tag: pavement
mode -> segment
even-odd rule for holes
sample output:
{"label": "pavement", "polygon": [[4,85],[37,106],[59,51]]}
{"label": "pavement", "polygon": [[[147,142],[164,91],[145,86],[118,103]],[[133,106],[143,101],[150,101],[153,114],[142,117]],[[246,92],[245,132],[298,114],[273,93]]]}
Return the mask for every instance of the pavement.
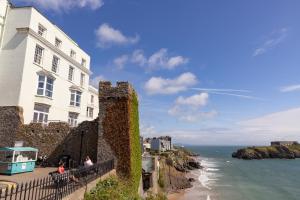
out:
{"label": "pavement", "polygon": [[12,175],[0,175],[0,185],[7,184],[7,182],[16,183],[20,184],[21,183],[32,181],[35,179],[38,179],[47,177],[49,173],[57,170],[57,168],[49,167],[45,168],[34,168],[36,169],[32,172],[18,174]]}

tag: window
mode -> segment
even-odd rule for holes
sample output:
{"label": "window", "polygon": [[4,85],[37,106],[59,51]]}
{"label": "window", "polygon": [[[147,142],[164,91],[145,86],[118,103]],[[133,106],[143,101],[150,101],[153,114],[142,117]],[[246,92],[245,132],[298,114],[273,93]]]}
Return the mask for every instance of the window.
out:
{"label": "window", "polygon": [[84,87],[85,79],[85,74],[81,73],[81,77],[80,82],[81,87]]}
{"label": "window", "polygon": [[86,67],[86,60],[84,59],[82,59],[81,64],[81,66]]}
{"label": "window", "polygon": [[54,55],[52,61],[52,71],[56,73],[58,72],[59,58],[58,57]]}
{"label": "window", "polygon": [[41,64],[42,63],[42,59],[44,48],[40,47],[42,46],[36,45],[35,53],[34,58],[34,62],[38,64]]}
{"label": "window", "polygon": [[41,36],[45,36],[46,32],[47,29],[43,26],[40,24],[38,26],[38,34]]}
{"label": "window", "polygon": [[87,117],[92,118],[93,118],[93,113],[94,109],[90,107],[87,107],[87,114],[86,112]]}
{"label": "window", "polygon": [[47,124],[48,120],[49,108],[50,107],[46,105],[36,104],[34,106],[34,111],[33,122],[36,123],[40,123]]}
{"label": "window", "polygon": [[50,97],[51,98],[53,94],[53,84],[54,80],[51,78],[43,75],[40,75],[38,80],[38,84],[37,95]]}
{"label": "window", "polygon": [[68,122],[71,127],[76,127],[77,126],[78,114],[78,113],[69,112]]}
{"label": "window", "polygon": [[71,50],[70,55],[72,58],[76,58],[76,52],[73,50]]}
{"label": "window", "polygon": [[95,96],[91,95],[91,104],[95,103],[94,102],[94,97]]}
{"label": "window", "polygon": [[81,94],[83,94],[79,91],[75,90],[71,90],[71,96],[70,105],[73,106],[80,107],[81,99]]}
{"label": "window", "polygon": [[69,65],[69,69],[68,80],[73,81],[74,75],[74,69],[75,71],[74,67],[70,66]]}
{"label": "window", "polygon": [[55,39],[55,45],[58,49],[59,48],[61,47],[62,41],[60,39],[56,38]]}

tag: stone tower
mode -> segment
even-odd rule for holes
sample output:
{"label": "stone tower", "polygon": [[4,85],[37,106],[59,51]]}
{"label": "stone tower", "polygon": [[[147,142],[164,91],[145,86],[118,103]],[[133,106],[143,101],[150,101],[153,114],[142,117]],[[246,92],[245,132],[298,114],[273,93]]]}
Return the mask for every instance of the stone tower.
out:
{"label": "stone tower", "polygon": [[98,136],[98,161],[102,160],[109,159],[109,152],[107,148],[103,148],[103,145],[109,146],[115,156],[117,163],[117,174],[128,176],[132,174],[133,166],[138,166],[141,155],[140,143],[139,140],[138,103],[136,93],[131,85],[127,82],[118,82],[114,88],[110,82],[99,82],[99,122],[98,129],[99,127]]}

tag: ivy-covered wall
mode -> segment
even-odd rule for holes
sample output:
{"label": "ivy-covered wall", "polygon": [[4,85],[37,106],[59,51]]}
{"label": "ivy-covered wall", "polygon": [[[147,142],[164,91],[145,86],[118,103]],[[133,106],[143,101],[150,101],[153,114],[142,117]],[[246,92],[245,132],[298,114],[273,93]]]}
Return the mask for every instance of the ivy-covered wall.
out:
{"label": "ivy-covered wall", "polygon": [[138,99],[136,93],[134,92],[132,96],[132,99],[130,103],[130,138],[131,154],[130,159],[131,157],[131,174],[133,186],[136,189],[138,189],[141,177],[142,167],[141,146],[140,141],[139,120]]}
{"label": "ivy-covered wall", "polygon": [[139,123],[138,100],[136,93],[129,83],[125,82],[117,83],[117,86],[113,87],[110,82],[100,82],[99,87],[99,138],[102,135],[109,145],[114,153],[117,162],[116,169],[119,176],[127,178],[137,192],[142,172],[141,159],[141,150],[139,130]]}

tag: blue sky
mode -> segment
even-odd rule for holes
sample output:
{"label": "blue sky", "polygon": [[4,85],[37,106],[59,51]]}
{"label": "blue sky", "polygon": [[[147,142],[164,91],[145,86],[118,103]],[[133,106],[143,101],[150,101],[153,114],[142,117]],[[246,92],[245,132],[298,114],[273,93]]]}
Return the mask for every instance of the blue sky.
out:
{"label": "blue sky", "polygon": [[300,123],[296,120],[300,118],[300,13],[300,0],[257,0],[247,1],[233,0],[227,1],[205,0],[151,0],[64,0],[15,0],[16,5],[33,4],[75,40],[91,57],[91,66],[93,73],[93,82],[103,79],[114,81],[130,81],[138,91],[140,100],[141,134],[147,136],[163,135],[167,134],[173,136],[176,142],[195,144],[226,144],[266,144],[271,140],[280,140],[287,139],[300,140]]}

